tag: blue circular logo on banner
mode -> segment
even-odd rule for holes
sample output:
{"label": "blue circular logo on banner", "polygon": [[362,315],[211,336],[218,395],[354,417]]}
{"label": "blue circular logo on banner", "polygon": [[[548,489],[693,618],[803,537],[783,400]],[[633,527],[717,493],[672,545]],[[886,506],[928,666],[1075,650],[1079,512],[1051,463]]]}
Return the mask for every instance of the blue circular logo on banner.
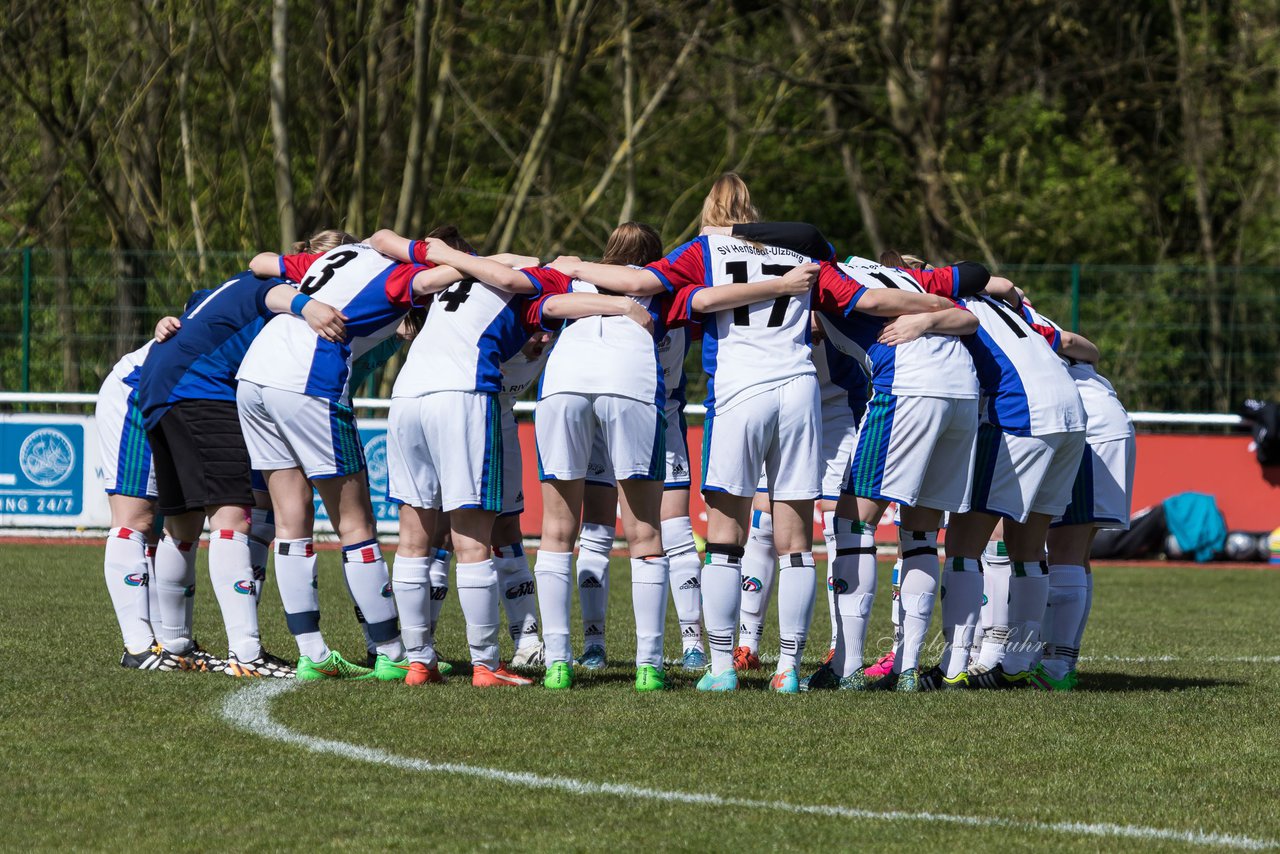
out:
{"label": "blue circular logo on banner", "polygon": [[385,434],[378,434],[367,443],[364,448],[367,467],[367,473],[371,494],[375,496],[385,496],[388,486],[388,476],[386,438]]}
{"label": "blue circular logo on banner", "polygon": [[30,433],[22,443],[19,453],[19,463],[22,473],[35,485],[47,488],[61,484],[71,475],[76,461],[74,446],[66,434],[59,430],[50,428],[41,428]]}

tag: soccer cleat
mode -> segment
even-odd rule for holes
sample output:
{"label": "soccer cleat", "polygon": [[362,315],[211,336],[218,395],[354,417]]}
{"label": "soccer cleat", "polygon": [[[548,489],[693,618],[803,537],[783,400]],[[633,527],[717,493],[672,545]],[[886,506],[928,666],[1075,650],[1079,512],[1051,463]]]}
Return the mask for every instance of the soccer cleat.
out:
{"label": "soccer cleat", "polygon": [[1033,687],[1047,691],[1070,691],[1074,686],[1074,671],[1070,671],[1061,679],[1054,679],[1045,669],[1043,664],[1039,664],[1031,673],[1029,684]]}
{"label": "soccer cleat", "polygon": [[972,668],[969,672],[969,684],[972,688],[988,690],[1005,690],[1016,687],[1022,687],[1019,685],[1015,685],[1003,668],[1001,664],[997,664],[993,667],[988,669],[979,667]]}
{"label": "soccer cleat", "polygon": [[120,662],[120,666],[127,669],[146,670],[159,669],[164,649],[158,644],[154,644],[139,654],[132,653],[125,647]]}
{"label": "soccer cleat", "polygon": [[736,690],[738,683],[737,670],[731,669],[720,674],[714,674],[709,671],[703,675],[697,684],[697,690],[711,692],[724,692]]}
{"label": "soccer cleat", "polygon": [[839,687],[840,679],[828,663],[824,663],[809,676],[799,681],[799,691],[804,692],[823,690],[833,690]]}
{"label": "soccer cleat", "polygon": [[954,677],[948,678],[940,666],[936,666],[926,671],[918,676],[919,689],[922,691],[961,690],[969,688],[970,684],[967,672],[963,671]]}
{"label": "soccer cleat", "polygon": [[697,671],[704,670],[708,665],[707,657],[701,649],[695,647],[687,650],[683,653],[682,660],[682,666],[685,671]]}
{"label": "soccer cleat", "polygon": [[443,660],[437,660],[437,667],[442,675],[447,677],[453,674],[454,668],[452,664]]}
{"label": "soccer cleat", "polygon": [[375,667],[378,656],[377,650],[366,650],[366,657],[363,666],[371,670]]}
{"label": "soccer cleat", "polygon": [[635,691],[640,692],[648,692],[661,691],[666,688],[666,679],[664,671],[652,665],[642,665],[637,668],[635,683]]}
{"label": "soccer cleat", "polygon": [[572,666],[569,662],[557,661],[548,666],[543,683],[545,689],[552,690],[567,690],[573,685],[573,673]]}
{"label": "soccer cleat", "polygon": [[497,668],[490,668],[484,665],[475,664],[473,668],[472,681],[473,687],[520,687],[532,685],[532,680],[511,672],[500,663]]}
{"label": "soccer cleat", "polygon": [[899,679],[899,674],[891,672],[876,680],[868,682],[864,690],[873,691],[890,691],[895,690]]}
{"label": "soccer cleat", "polygon": [[892,672],[892,668],[895,658],[895,653],[890,651],[877,660],[874,664],[864,669],[866,676],[873,678],[878,678],[887,675]]}
{"label": "soccer cleat", "polygon": [[438,666],[434,664],[429,666],[424,663],[415,661],[410,663],[405,679],[406,685],[415,686],[425,684],[441,684],[445,682],[445,678]]}
{"label": "soccer cleat", "polygon": [[545,658],[544,645],[540,642],[533,644],[529,644],[515,650],[510,663],[513,668],[533,668],[543,665]]}
{"label": "soccer cleat", "polygon": [[746,645],[736,647],[733,651],[733,661],[735,670],[740,671],[757,670],[761,668],[761,663],[757,653],[753,651]]}
{"label": "soccer cleat", "polygon": [[194,641],[191,650],[183,655],[195,665],[191,669],[201,672],[218,673],[224,672],[227,666],[227,662],[214,656],[199,645],[198,641]]}
{"label": "soccer cleat", "polygon": [[774,693],[789,694],[799,694],[799,681],[797,668],[793,667],[774,674],[770,682],[770,688]]}
{"label": "soccer cleat", "polygon": [[225,672],[230,676],[240,678],[279,678],[284,679],[295,678],[296,672],[296,666],[287,661],[262,650],[258,658],[248,661],[241,662],[233,655],[229,656]]}
{"label": "soccer cleat", "polygon": [[605,649],[602,645],[593,644],[585,649],[583,654],[576,662],[576,664],[588,670],[597,670],[605,668],[607,664]]}
{"label": "soccer cleat", "polygon": [[195,664],[185,655],[180,655],[164,648],[161,644],[156,644],[152,649],[156,654],[158,659],[154,669],[164,672],[196,670]]}
{"label": "soccer cleat", "polygon": [[404,681],[407,676],[410,664],[407,658],[397,661],[384,654],[378,654],[370,677],[382,681]]}
{"label": "soccer cleat", "polygon": [[346,660],[336,650],[332,650],[327,658],[317,662],[304,655],[299,658],[295,678],[300,681],[316,681],[330,679],[366,679],[372,676],[372,670]]}
{"label": "soccer cleat", "polygon": [[917,668],[911,668],[901,672],[894,687],[895,692],[918,692],[921,690],[919,686],[918,672]]}
{"label": "soccer cleat", "polygon": [[828,650],[821,662],[822,665],[828,665],[833,660],[836,650],[834,643]]}

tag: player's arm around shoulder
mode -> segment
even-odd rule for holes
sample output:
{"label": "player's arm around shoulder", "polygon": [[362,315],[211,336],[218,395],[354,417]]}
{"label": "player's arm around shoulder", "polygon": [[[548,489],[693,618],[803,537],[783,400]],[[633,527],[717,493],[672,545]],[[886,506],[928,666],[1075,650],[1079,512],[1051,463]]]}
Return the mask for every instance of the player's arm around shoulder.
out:
{"label": "player's arm around shoulder", "polygon": [[1099,361],[1101,355],[1098,347],[1088,339],[1077,333],[1062,331],[1058,351],[1061,354],[1077,361],[1095,364]]}
{"label": "player's arm around shoulder", "polygon": [[704,314],[731,309],[784,296],[800,296],[810,291],[818,278],[819,264],[809,263],[799,265],[780,277],[753,283],[739,283],[700,288],[692,294],[689,303],[691,309]]}
{"label": "player's arm around shoulder", "polygon": [[957,306],[938,311],[901,315],[885,325],[877,339],[879,343],[889,346],[897,346],[919,338],[926,334],[959,336],[971,334],[978,329],[978,320],[972,312]]}
{"label": "player's arm around shoulder", "polygon": [[547,266],[572,278],[584,280],[615,293],[627,296],[650,296],[668,290],[668,284],[655,272],[647,268],[634,268],[617,264],[607,264],[584,261],[576,256],[559,256]]}

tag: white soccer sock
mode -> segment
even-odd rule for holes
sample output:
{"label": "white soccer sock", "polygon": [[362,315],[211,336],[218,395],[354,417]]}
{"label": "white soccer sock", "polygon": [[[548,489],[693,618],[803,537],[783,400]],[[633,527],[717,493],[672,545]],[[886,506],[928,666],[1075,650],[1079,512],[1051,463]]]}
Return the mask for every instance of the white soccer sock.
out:
{"label": "white soccer sock", "polygon": [[456,571],[456,579],[458,598],[466,623],[466,632],[472,663],[496,669],[499,664],[500,611],[498,597],[498,578],[491,559],[473,563],[458,563]]}
{"label": "white soccer sock", "polygon": [[684,652],[694,649],[703,651],[702,630],[701,560],[698,554],[689,516],[684,516],[661,521],[661,532],[664,551],[669,561],[669,583],[681,630],[682,648]]}
{"label": "white soccer sock", "polygon": [[105,545],[104,577],[121,632],[124,646],[130,653],[142,653],[156,642],[150,621],[149,592],[150,570],[146,555],[146,543],[143,534],[124,527],[111,528]]}
{"label": "white soccer sock", "polygon": [[1029,670],[1038,654],[1041,641],[1040,631],[1048,599],[1049,581],[1047,574],[1047,565],[1039,562],[1022,562],[1012,561],[1013,574],[1009,582],[1009,632],[1003,664],[1005,672],[1011,674]]}
{"label": "white soccer sock", "polygon": [[158,639],[166,649],[181,655],[192,648],[192,617],[196,578],[195,566],[198,542],[183,542],[174,540],[166,534],[158,544],[155,562],[155,580],[160,608],[160,635]]}
{"label": "white soccer sock", "polygon": [[[369,656],[377,656],[377,644],[370,634],[369,627],[367,621],[358,605],[353,605],[354,614],[363,638],[366,650]],[[349,596],[351,595],[350,587],[348,583],[347,588]]]}
{"label": "white soccer sock", "polygon": [[837,640],[831,666],[839,677],[851,676],[864,666],[864,649],[868,624],[877,584],[874,530],[871,526],[863,526],[859,521],[837,517],[832,520],[836,547],[830,568],[831,584],[834,589],[837,613]]}
{"label": "white soccer sock", "polygon": [[553,552],[541,550],[537,554],[534,568],[537,598],[541,619],[546,662],[547,666],[557,662],[573,662],[570,636],[571,586],[570,575],[573,556],[571,552]]}
{"label": "white soccer sock", "polygon": [[250,561],[249,538],[247,534],[228,529],[210,531],[209,546],[209,566],[210,580],[222,614],[227,636],[229,652],[242,662],[254,660],[262,656],[253,573]]}
{"label": "white soccer sock", "polygon": [[778,608],[780,639],[780,655],[776,671],[780,673],[799,667],[813,613],[816,587],[815,562],[811,550],[779,556],[778,590],[779,598]]}
{"label": "white soccer sock", "polygon": [[392,569],[392,584],[401,626],[401,634],[409,661],[420,662],[429,666],[435,663],[437,659],[431,627],[431,599],[432,589],[429,573],[430,558],[424,557],[404,557],[397,554]]}
{"label": "white soccer sock", "polygon": [[428,566],[428,570],[431,587],[431,595],[429,628],[433,639],[438,630],[439,616],[446,600],[449,589],[449,571],[452,553],[444,549],[437,549],[431,557]]}
{"label": "white soccer sock", "polygon": [[276,540],[274,548],[277,584],[289,631],[294,637],[300,653],[315,662],[323,662],[330,654],[330,649],[325,642],[319,627],[320,621],[317,564],[312,538],[292,540]]}
{"label": "white soccer sock", "polygon": [[990,543],[981,558],[985,602],[982,611],[983,638],[977,662],[978,667],[985,670],[993,668],[1003,661],[1009,633],[1009,586],[1012,570],[1003,541]]}
{"label": "white soccer sock", "polygon": [[738,618],[742,585],[741,562],[744,548],[733,544],[708,543],[706,562],[702,575],[703,610],[711,661],[710,672],[717,675],[733,670],[734,621]]}
{"label": "white soccer sock", "polygon": [[837,642],[838,630],[835,592],[830,573],[830,566],[836,551],[834,525],[834,511],[823,511],[824,524],[823,533],[826,549],[828,567],[825,585],[829,609],[830,635],[829,650],[834,650]]}
{"label": "white soccer sock", "polygon": [[902,561],[899,557],[894,563],[891,573],[891,601],[890,605],[891,621],[893,628],[893,649],[895,656],[901,654],[902,636],[902,608],[900,590],[902,574]]}
{"label": "white soccer sock", "polygon": [[1075,640],[1075,646],[1081,649],[1083,636],[1091,611],[1094,588],[1094,578],[1090,570],[1086,567],[1086,583],[1085,606],[1084,610]]}
{"label": "white soccer sock", "polygon": [[580,535],[580,547],[576,569],[584,636],[584,648],[592,646],[605,647],[605,626],[607,614],[609,579],[609,561],[616,534],[616,527],[590,523],[582,524]]}
{"label": "white soccer sock", "polygon": [[275,535],[274,514],[270,509],[254,508],[251,512],[251,528],[249,538],[250,557],[255,587],[255,602],[260,603],[264,591],[267,574],[268,557]]}
{"label": "white soccer sock", "polygon": [[911,531],[901,528],[899,534],[903,558],[903,566],[900,599],[902,603],[902,627],[903,631],[902,654],[895,657],[893,669],[896,674],[919,666],[919,659],[928,630],[939,581],[940,569],[937,547],[938,531]]}
{"label": "white soccer sock", "polygon": [[635,617],[637,649],[636,656],[636,667],[648,665],[663,669],[663,644],[667,605],[667,588],[669,581],[669,559],[664,556],[631,559],[633,612]]}
{"label": "white soccer sock", "polygon": [[1060,680],[1075,667],[1079,654],[1078,639],[1082,634],[1082,626],[1087,615],[1088,577],[1082,565],[1049,565],[1049,592],[1044,623],[1044,638],[1045,644],[1043,666],[1050,677]]}
{"label": "white soccer sock", "polygon": [[161,615],[158,587],[155,571],[155,559],[158,543],[148,543],[145,550],[148,573],[148,582],[146,586],[147,595],[147,617],[150,628],[150,632],[157,641],[160,641]]}
{"label": "white soccer sock", "polygon": [[741,584],[739,624],[739,644],[745,646],[753,653],[758,653],[774,581],[778,556],[775,551],[771,514],[761,511],[753,511],[753,521],[741,561]]}
{"label": "white soccer sock", "polygon": [[983,593],[983,580],[978,559],[956,558],[947,559],[947,568],[941,574],[941,612],[945,644],[940,663],[947,677],[952,678],[967,670],[974,633],[979,619]]}
{"label": "white soccer sock", "polygon": [[498,577],[503,607],[506,614],[510,636],[516,649],[537,645],[540,641],[537,614],[537,603],[534,579],[521,543],[517,542],[495,550],[493,561]]}
{"label": "white soccer sock", "polygon": [[393,588],[386,563],[375,538],[359,543],[343,546],[343,559],[344,575],[352,598],[361,611],[368,627],[370,639],[374,641],[378,653],[397,661],[404,659],[405,649],[400,636]]}

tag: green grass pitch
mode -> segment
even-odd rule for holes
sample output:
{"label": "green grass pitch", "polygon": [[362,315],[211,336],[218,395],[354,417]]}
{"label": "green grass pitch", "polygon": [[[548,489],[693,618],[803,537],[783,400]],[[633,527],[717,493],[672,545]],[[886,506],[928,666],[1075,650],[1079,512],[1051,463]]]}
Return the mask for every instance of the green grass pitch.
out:
{"label": "green grass pitch", "polygon": [[[9,592],[0,602],[0,846],[7,850],[67,848],[126,850],[327,848],[534,851],[711,850],[1189,850],[1217,842],[1257,847],[1280,840],[1280,664],[1276,639],[1280,572],[1123,567],[1100,567],[1079,692],[774,696],[762,675],[749,677],[736,695],[701,696],[682,672],[665,695],[636,695],[632,689],[629,587],[625,560],[612,565],[610,668],[557,695],[540,688],[473,690],[465,678],[422,688],[364,682],[302,685],[262,703],[272,717],[256,733],[235,728],[223,713],[228,700],[253,687],[221,675],[137,673],[118,668],[119,643],[96,547],[0,545],[0,574]],[[470,766],[619,786],[619,791],[542,787],[309,751],[305,738],[330,739],[381,751],[371,756]],[[363,649],[333,551],[320,556],[324,628],[331,644],[358,659]],[[626,787],[801,805],[844,806],[866,814],[802,813],[779,807],[642,798]],[[196,632],[215,653],[224,644],[216,604],[208,588],[202,549]],[[295,656],[273,585],[262,607],[263,637],[271,650]],[[441,621],[441,652],[448,661],[466,661],[461,615],[452,592]],[[825,652],[829,617],[819,598],[807,658]],[[879,597],[874,626],[888,634],[887,596]],[[679,653],[672,608],[667,655]],[[1188,842],[1175,836],[1184,832],[1220,835]],[[293,732],[293,742],[263,737]]]}

